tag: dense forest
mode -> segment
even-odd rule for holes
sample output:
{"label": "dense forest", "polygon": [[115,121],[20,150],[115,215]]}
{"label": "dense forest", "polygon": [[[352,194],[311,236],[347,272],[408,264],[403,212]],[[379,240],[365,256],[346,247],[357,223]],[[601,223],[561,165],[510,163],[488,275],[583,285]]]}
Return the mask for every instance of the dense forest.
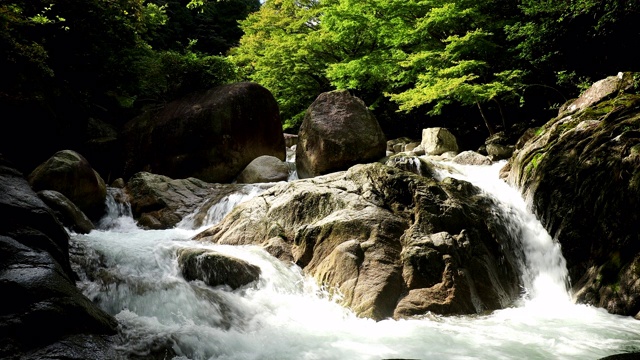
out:
{"label": "dense forest", "polygon": [[372,108],[388,137],[417,136],[423,127],[444,126],[455,129],[471,148],[481,143],[488,135],[521,124],[528,126],[550,119],[561,104],[576,96],[594,81],[624,71],[636,71],[640,60],[634,48],[640,39],[640,3],[634,0],[516,0],[364,0],[207,0],[1,0],[0,13],[0,111],[4,120],[0,137],[0,153],[19,159],[26,170],[43,159],[25,157],[30,147],[45,150],[80,147],[96,128],[91,122],[97,119],[116,131],[135,115],[188,93],[231,82],[255,81],[271,91],[280,105],[284,131],[296,133],[305,110],[321,92],[346,88]]}

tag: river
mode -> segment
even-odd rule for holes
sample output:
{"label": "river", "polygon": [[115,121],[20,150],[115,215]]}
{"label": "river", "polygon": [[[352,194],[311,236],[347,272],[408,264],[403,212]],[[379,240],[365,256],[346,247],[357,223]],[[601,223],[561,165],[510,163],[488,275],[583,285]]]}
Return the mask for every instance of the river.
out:
{"label": "river", "polygon": [[[126,208],[115,209],[100,229],[84,235],[72,234],[72,260],[74,268],[81,278],[78,285],[85,294],[118,320],[123,341],[119,349],[123,356],[142,356],[156,349],[171,348],[173,359],[294,360],[467,359],[599,359],[609,355],[640,350],[640,320],[609,314],[605,310],[574,303],[568,289],[567,271],[560,246],[553,241],[530,211],[518,192],[497,178],[502,162],[489,166],[455,166],[457,172],[439,174],[471,181],[501,203],[496,213],[505,218],[521,240],[523,255],[523,298],[513,307],[486,314],[467,316],[442,316],[429,314],[411,319],[376,321],[360,318],[341,306],[295,265],[282,263],[257,246],[230,246],[209,244],[188,240],[202,229],[191,229],[187,222],[168,230],[143,230],[136,227]],[[235,290],[225,287],[209,287],[198,281],[186,282],[180,274],[175,252],[182,247],[199,247],[213,249],[245,260],[261,268],[262,273],[258,282]],[[231,207],[228,200],[224,211],[214,210],[209,220],[210,225],[218,222]],[[247,198],[236,196],[233,201],[237,203]]]}

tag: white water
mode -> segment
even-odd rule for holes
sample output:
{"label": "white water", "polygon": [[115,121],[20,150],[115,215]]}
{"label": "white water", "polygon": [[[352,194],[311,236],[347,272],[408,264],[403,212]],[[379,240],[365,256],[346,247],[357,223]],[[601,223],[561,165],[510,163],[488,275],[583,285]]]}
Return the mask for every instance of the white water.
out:
{"label": "white water", "polygon": [[[428,315],[416,319],[375,321],[358,318],[334,302],[296,267],[279,262],[258,247],[239,247],[205,244],[188,240],[197,230],[180,228],[148,231],[138,229],[126,215],[111,222],[110,230],[93,231],[87,235],[72,234],[74,249],[83,249],[84,257],[78,261],[90,273],[96,274],[97,263],[103,262],[106,268],[98,271],[103,282],[83,279],[79,284],[83,292],[119,320],[126,342],[121,346],[123,354],[143,354],[167,344],[177,355],[176,359],[342,359],[596,359],[613,354],[640,349],[640,322],[629,317],[614,316],[601,309],[573,304],[565,289],[566,271],[560,251],[532,215],[516,192],[498,181],[496,167],[459,167],[479,185],[505,202],[498,213],[521,225],[513,225],[514,231],[522,233],[527,266],[523,271],[523,280],[528,286],[520,306],[483,315],[447,317]],[[175,251],[182,247],[206,247],[244,259],[260,267],[263,272],[258,282],[233,291],[224,287],[211,288],[200,282],[186,282],[179,273]]]}

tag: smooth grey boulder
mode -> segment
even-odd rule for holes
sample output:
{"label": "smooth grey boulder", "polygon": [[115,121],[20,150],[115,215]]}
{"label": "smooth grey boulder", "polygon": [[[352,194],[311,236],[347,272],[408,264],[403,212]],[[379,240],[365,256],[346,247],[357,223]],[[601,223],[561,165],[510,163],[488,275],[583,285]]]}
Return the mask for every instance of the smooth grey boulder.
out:
{"label": "smooth grey boulder", "polygon": [[421,146],[426,155],[441,155],[448,152],[452,152],[457,153],[459,149],[456,137],[446,128],[435,127],[433,128],[426,128],[422,130]]}
{"label": "smooth grey boulder", "polygon": [[264,155],[255,159],[240,173],[236,179],[236,183],[244,184],[263,183],[285,181],[289,178],[290,168],[287,163],[273,156]]}
{"label": "smooth grey boulder", "polygon": [[494,162],[488,157],[474,151],[468,150],[469,151],[464,151],[455,156],[451,161],[458,164],[467,165],[490,165]]}

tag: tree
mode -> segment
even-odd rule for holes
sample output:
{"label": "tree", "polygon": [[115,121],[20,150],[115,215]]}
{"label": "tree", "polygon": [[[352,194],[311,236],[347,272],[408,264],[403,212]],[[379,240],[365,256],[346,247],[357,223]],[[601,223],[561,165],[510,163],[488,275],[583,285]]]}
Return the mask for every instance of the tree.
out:
{"label": "tree", "polygon": [[613,0],[609,1],[589,0],[566,1],[558,0],[535,1],[531,0],[520,0],[521,14],[517,22],[505,28],[511,40],[516,42],[517,56],[532,69],[536,76],[528,81],[546,86],[559,86],[562,91],[573,97],[592,82],[621,71],[628,71],[637,68],[640,58],[627,50],[629,46],[640,41],[640,33],[637,25],[640,21],[640,2],[633,0]]}
{"label": "tree", "polygon": [[261,84],[271,91],[278,101],[283,118],[287,120],[284,129],[295,129],[301,122],[304,110],[320,93],[331,89],[330,84],[325,74],[326,65],[336,60],[329,48],[323,44],[323,34],[318,31],[322,5],[317,0],[267,0],[262,6],[259,11],[248,16],[246,20],[240,22],[244,34],[240,41],[240,45],[230,51],[230,59],[242,69],[246,78]]}
{"label": "tree", "polygon": [[[491,101],[506,100],[517,97],[521,72],[510,68],[503,58],[505,12],[515,10],[507,3],[500,12],[490,7],[496,2],[484,1],[421,0],[323,0],[304,3],[288,0],[268,0],[262,8],[241,24],[245,33],[239,46],[232,54],[237,57],[237,63],[246,70],[249,78],[262,84],[274,92],[285,109],[285,117],[294,115],[292,109],[299,109],[302,101],[305,109],[319,92],[327,87],[352,90],[374,108],[386,96],[397,103],[400,110],[410,111],[430,105],[429,114],[439,114],[444,106],[454,103],[473,105],[482,111],[481,104]],[[493,124],[483,115],[488,129],[493,132]]]}

